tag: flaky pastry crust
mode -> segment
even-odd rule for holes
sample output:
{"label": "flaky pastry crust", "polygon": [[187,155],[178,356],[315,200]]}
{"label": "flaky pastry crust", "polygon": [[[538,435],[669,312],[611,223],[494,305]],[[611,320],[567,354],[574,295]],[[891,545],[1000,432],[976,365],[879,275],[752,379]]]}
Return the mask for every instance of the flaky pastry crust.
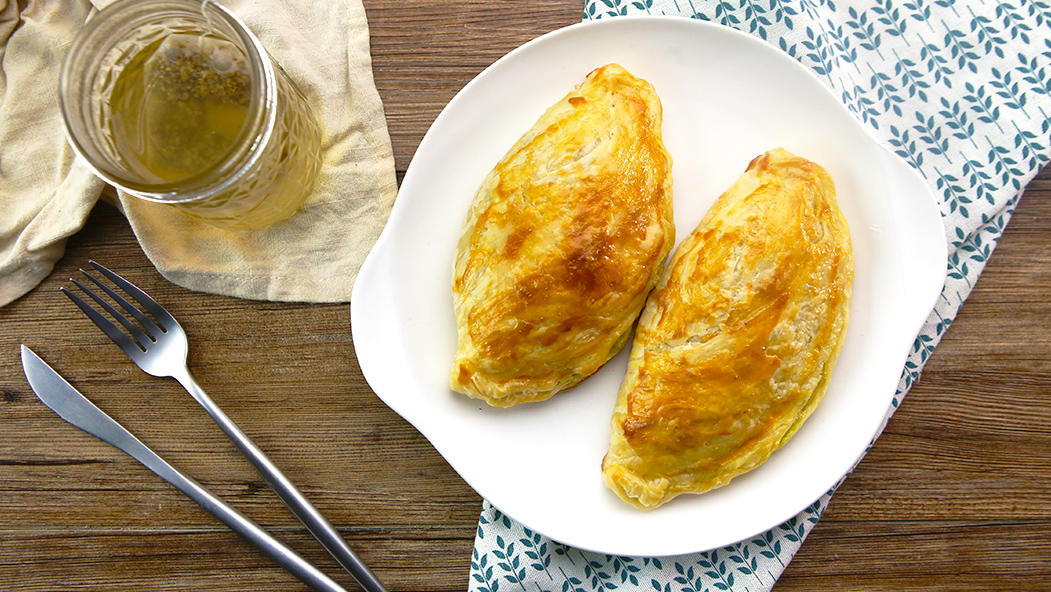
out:
{"label": "flaky pastry crust", "polygon": [[754,159],[742,177],[718,199],[695,230],[676,250],[660,283],[651,294],[639,322],[626,376],[619,393],[611,423],[611,443],[602,465],[606,484],[624,500],[642,509],[654,508],[684,492],[700,493],[726,484],[734,477],[755,468],[789,440],[820,402],[841,347],[848,319],[853,273],[852,247],[846,221],[838,206],[832,179],[821,166],[777,148]]}
{"label": "flaky pastry crust", "polygon": [[458,247],[452,287],[459,342],[450,377],[451,389],[500,407],[545,399],[593,374],[627,342],[632,325],[657,281],[674,239],[671,191],[671,159],[661,140],[661,104],[652,86],[613,63],[592,71],[583,83],[546,111],[485,178],[472,203]]}

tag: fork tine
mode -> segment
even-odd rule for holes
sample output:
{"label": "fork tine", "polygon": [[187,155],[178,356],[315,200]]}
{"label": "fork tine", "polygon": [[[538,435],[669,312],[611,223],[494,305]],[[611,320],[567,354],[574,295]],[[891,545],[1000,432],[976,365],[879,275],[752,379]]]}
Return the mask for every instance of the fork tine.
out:
{"label": "fork tine", "polygon": [[120,313],[107,302],[73,278],[69,278],[73,283],[89,296],[114,318],[121,323],[136,341],[141,345],[140,350],[145,351],[155,340],[149,336],[139,327]]}
{"label": "fork tine", "polygon": [[78,270],[87,277],[137,320],[146,331],[147,335],[154,339],[165,331],[156,325],[153,321],[111,288],[83,269]]}
{"label": "fork tine", "polygon": [[93,260],[89,260],[90,264],[142,305],[158,322],[161,329],[165,331],[178,325],[174,317],[162,306],[155,300],[139,288],[119,275]]}
{"label": "fork tine", "polygon": [[82,311],[87,316],[115,343],[123,349],[127,355],[142,354],[142,347],[95,309],[75,294],[64,287],[60,287],[60,290],[76,304]]}

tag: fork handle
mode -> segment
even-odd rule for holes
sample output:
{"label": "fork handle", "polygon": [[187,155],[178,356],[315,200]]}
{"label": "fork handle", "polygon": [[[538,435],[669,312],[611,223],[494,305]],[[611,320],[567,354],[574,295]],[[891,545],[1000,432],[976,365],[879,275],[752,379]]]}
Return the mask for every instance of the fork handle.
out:
{"label": "fork handle", "polygon": [[321,544],[354,578],[366,592],[388,592],[384,586],[353,551],[328,521],[254,443],[210,398],[187,370],[173,376],[198,402],[257,470],[267,483]]}

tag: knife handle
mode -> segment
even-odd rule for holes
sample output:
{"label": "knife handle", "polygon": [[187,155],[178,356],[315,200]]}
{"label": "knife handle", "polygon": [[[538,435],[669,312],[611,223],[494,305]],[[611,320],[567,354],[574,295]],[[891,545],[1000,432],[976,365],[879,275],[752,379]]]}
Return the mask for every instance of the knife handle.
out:
{"label": "knife handle", "polygon": [[169,464],[140,441],[125,430],[127,437],[118,442],[109,442],[134,458],[222,521],[233,530],[255,545],[303,582],[318,592],[347,592],[346,590],[288,547],[269,534],[256,524],[192,479]]}
{"label": "knife handle", "polygon": [[279,564],[318,592],[348,592],[279,541],[196,482],[170,465],[115,420],[100,409],[73,387],[56,371],[23,344],[21,350],[23,369],[33,391],[42,402],[67,422],[124,452],[138,461],[224,522],[233,530],[257,546]]}

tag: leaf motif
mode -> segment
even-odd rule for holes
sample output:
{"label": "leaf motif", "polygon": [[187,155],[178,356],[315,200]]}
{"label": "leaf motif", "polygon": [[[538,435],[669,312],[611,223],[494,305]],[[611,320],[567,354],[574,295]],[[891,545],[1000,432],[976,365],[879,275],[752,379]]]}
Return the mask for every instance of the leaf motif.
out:
{"label": "leaf motif", "polygon": [[[1005,1],[966,4],[948,0],[870,0],[864,3],[817,0],[723,0],[665,3],[655,10],[652,0],[585,0],[585,15],[595,18],[633,12],[672,12],[674,4],[696,19],[717,21],[764,39],[818,74],[857,118],[869,126],[936,189],[955,260],[946,263],[949,285],[939,304],[938,316],[926,325],[904,366],[892,409],[915,380],[938,339],[950,325],[962,288],[989,257],[1003,223],[1003,198],[1049,159],[1051,120],[1043,106],[1051,92],[1051,41],[1032,34],[1050,29],[1048,0]],[[592,586],[588,591],[640,586],[662,592],[683,590],[703,592],[744,587],[789,551],[782,542],[799,543],[827,507],[825,497],[780,526],[737,545],[673,563],[676,578],[658,575],[663,568],[656,559],[610,557],[573,566],[589,575]],[[534,579],[553,559],[570,566],[570,557],[557,546],[548,554],[542,538],[527,530],[526,539],[513,539],[529,570],[517,572]],[[500,534],[499,530],[480,527],[478,540]],[[970,234],[979,217],[990,230]],[[477,581],[475,564],[483,562],[484,554],[472,562],[472,578]],[[609,581],[596,579],[608,573]],[[538,583],[537,592],[548,589]]]}

